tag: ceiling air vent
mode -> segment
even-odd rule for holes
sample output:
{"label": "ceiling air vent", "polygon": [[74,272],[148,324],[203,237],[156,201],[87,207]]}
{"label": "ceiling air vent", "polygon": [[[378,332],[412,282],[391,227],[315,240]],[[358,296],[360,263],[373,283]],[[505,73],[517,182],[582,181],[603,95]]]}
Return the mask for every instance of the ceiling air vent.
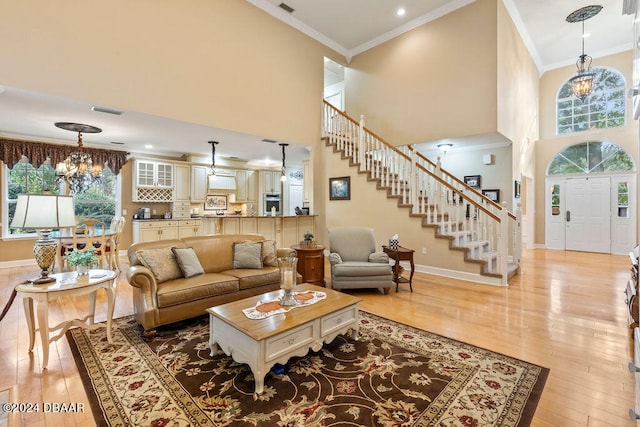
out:
{"label": "ceiling air vent", "polygon": [[279,7],[288,12],[289,13],[293,13],[294,11],[294,9],[288,5],[284,3],[280,3]]}
{"label": "ceiling air vent", "polygon": [[92,106],[91,109],[92,111],[104,113],[109,114],[118,115],[120,115],[124,112],[116,110],[107,108],[106,107]]}

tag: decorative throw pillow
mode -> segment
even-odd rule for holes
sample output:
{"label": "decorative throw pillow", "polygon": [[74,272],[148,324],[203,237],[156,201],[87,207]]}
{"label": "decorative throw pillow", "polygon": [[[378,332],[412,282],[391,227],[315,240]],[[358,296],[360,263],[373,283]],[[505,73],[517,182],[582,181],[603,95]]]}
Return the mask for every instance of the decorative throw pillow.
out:
{"label": "decorative throw pillow", "polygon": [[174,254],[170,248],[160,248],[156,249],[149,249],[136,251],[136,255],[140,261],[145,267],[149,268],[156,278],[157,283],[161,283],[170,280],[183,277],[183,274],[178,265]]}
{"label": "decorative throw pillow", "polygon": [[245,241],[243,242],[235,242],[233,245],[233,269],[262,269],[262,242]]}
{"label": "decorative throw pillow", "polygon": [[278,267],[276,249],[276,244],[275,240],[265,240],[261,242],[262,244],[262,262],[264,266]]}
{"label": "decorative throw pillow", "polygon": [[176,259],[177,263],[185,278],[188,278],[203,274],[204,274],[204,271],[195,252],[192,248],[183,248],[171,247],[172,250]]}

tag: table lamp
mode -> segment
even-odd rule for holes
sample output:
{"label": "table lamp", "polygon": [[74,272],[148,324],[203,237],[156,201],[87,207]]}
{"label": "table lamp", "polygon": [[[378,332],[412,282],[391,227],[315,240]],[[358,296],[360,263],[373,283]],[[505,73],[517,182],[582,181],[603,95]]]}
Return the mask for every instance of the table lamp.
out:
{"label": "table lamp", "polygon": [[34,246],[34,256],[41,270],[41,276],[33,281],[34,284],[40,284],[54,282],[55,278],[49,277],[49,271],[56,255],[57,241],[48,237],[52,229],[74,227],[76,223],[75,216],[73,196],[51,195],[18,195],[14,216],[10,228],[29,229],[38,230],[39,237]]}

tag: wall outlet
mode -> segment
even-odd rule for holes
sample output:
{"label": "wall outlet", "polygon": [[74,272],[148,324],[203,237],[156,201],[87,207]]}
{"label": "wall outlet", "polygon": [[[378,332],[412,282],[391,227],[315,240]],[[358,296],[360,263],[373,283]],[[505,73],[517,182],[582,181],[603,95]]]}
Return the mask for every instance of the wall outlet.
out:
{"label": "wall outlet", "polygon": [[152,211],[153,216],[154,215],[156,214],[156,210],[154,208]]}
{"label": "wall outlet", "polygon": [[126,209],[122,209],[122,215],[127,215],[128,211]]}
{"label": "wall outlet", "polygon": [[428,248],[424,247],[422,249],[422,254],[426,254],[427,253],[427,249]]}

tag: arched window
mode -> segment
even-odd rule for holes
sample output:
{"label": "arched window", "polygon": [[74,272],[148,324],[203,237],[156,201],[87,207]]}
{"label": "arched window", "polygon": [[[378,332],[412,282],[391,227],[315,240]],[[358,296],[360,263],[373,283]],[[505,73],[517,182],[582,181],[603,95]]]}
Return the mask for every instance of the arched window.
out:
{"label": "arched window", "polygon": [[550,163],[547,171],[547,175],[587,174],[600,172],[602,173],[631,171],[635,170],[632,158],[620,147],[612,143],[596,141],[582,143],[567,147],[555,156]]}
{"label": "arched window", "polygon": [[568,79],[560,89],[557,96],[557,134],[564,134],[583,131],[592,129],[625,126],[625,80],[622,74],[612,68],[592,67],[596,74],[594,91],[583,102],[576,98],[571,91],[571,86]]}

